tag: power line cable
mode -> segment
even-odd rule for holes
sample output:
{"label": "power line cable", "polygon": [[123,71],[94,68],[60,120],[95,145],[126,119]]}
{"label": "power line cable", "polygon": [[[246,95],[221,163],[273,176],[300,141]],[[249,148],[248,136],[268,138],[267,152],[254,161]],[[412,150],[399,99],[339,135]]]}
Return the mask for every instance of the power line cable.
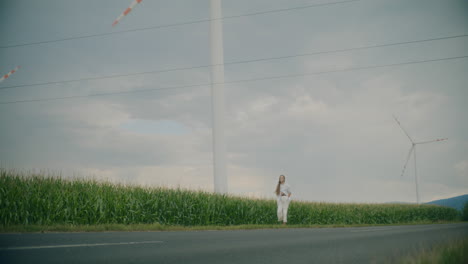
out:
{"label": "power line cable", "polygon": [[239,15],[227,16],[221,18],[213,19],[203,19],[191,21],[169,24],[147,27],[111,32],[93,34],[80,36],[70,37],[52,40],[24,43],[10,45],[0,46],[0,49],[11,48],[43,44],[59,42],[82,39],[93,38],[98,37],[118,34],[131,32],[151,30],[165,28],[173,27],[182,26],[201,23],[208,22],[216,20],[223,20],[230,19],[253,16],[275,13],[286,12],[317,7],[344,4],[352,2],[357,2],[363,0],[348,0],[344,1],[341,1],[329,3],[323,3],[307,5],[298,7],[278,9],[244,14]]}
{"label": "power line cable", "polygon": [[77,82],[84,81],[107,79],[124,77],[140,75],[161,73],[170,72],[189,70],[224,65],[231,65],[248,63],[283,59],[316,55],[325,54],[330,54],[369,49],[411,44],[457,38],[468,37],[468,34],[464,34],[460,35],[450,36],[408,41],[374,45],[348,48],[325,51],[320,51],[308,53],[290,55],[256,59],[248,60],[242,60],[224,63],[225,64],[217,64],[201,65],[186,67],[174,68],[159,70],[142,72],[123,74],[119,74],[103,76],[82,78],[69,80],[45,82],[39,83],[17,85],[0,87],[0,90],[2,90],[25,87],[40,86],[54,84],[60,84]]}
{"label": "power line cable", "polygon": [[251,82],[258,81],[281,79],[301,77],[317,75],[331,73],[343,72],[347,72],[370,69],[392,67],[406,65],[410,65],[434,62],[462,59],[468,58],[468,54],[463,56],[449,57],[443,58],[413,61],[390,64],[377,65],[357,67],[350,67],[352,68],[316,72],[299,74],[295,74],[275,76],[268,77],[239,80],[217,83],[211,83],[197,84],[178,86],[154,88],[129,91],[114,92],[85,95],[49,98],[35,99],[0,102],[3,105],[21,103],[38,102],[71,99],[92,97],[113,95],[122,94],[127,94],[156,91],[161,90],[181,89],[197,87],[209,86],[213,84],[230,84]]}

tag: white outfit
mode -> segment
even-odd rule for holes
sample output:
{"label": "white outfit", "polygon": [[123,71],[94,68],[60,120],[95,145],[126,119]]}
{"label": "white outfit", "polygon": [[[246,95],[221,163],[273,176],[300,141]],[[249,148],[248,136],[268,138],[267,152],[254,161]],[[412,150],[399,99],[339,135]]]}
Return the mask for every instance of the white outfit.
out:
{"label": "white outfit", "polygon": [[[279,221],[287,222],[287,215],[289,204],[291,199],[287,196],[291,193],[291,189],[289,185],[285,183],[284,184],[280,184],[280,193],[281,194],[277,196],[277,202],[278,208],[277,212],[278,220]],[[280,195],[285,194],[285,196]]]}

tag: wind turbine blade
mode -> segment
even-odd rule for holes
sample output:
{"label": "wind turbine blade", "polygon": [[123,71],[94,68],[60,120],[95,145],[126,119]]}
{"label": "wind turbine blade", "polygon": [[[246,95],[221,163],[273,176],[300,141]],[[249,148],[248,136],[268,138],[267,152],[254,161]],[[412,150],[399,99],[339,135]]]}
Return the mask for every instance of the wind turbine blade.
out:
{"label": "wind turbine blade", "polygon": [[112,26],[115,26],[118,22],[119,24],[119,21],[129,13],[131,12],[134,7],[138,4],[142,2],[142,0],[134,0],[128,8],[113,22]]}
{"label": "wind turbine blade", "polygon": [[2,82],[6,79],[11,75],[17,71],[20,67],[21,66],[18,66],[16,67],[8,73],[3,76],[0,78],[0,82]]}
{"label": "wind turbine blade", "polygon": [[406,159],[406,161],[403,167],[402,171],[401,176],[403,176],[405,171],[410,158],[413,151],[414,151],[415,145],[413,145],[410,149]]}
{"label": "wind turbine blade", "polygon": [[414,142],[407,132],[406,131],[401,125],[397,118],[394,116],[393,116],[395,120],[402,130],[412,143],[414,143]]}
{"label": "wind turbine blade", "polygon": [[428,141],[418,142],[414,144],[424,144],[436,142],[448,140],[448,138],[443,138],[441,139],[437,139]]}

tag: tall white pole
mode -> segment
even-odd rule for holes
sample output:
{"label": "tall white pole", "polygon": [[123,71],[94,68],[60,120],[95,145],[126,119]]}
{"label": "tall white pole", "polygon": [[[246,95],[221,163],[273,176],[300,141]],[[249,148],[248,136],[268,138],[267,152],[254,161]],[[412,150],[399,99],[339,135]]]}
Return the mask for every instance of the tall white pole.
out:
{"label": "tall white pole", "polygon": [[212,109],[213,131],[213,161],[214,191],[218,193],[227,193],[228,190],[227,185],[226,160],[226,146],[224,136],[224,113],[225,109],[224,86],[224,66],[223,43],[223,36],[222,21],[221,0],[211,0],[210,25],[210,31],[211,39],[210,43],[211,49],[211,77]]}
{"label": "tall white pole", "polygon": [[416,196],[417,203],[419,206],[419,199],[418,182],[417,169],[416,152],[416,148],[414,145],[414,163],[415,179]]}

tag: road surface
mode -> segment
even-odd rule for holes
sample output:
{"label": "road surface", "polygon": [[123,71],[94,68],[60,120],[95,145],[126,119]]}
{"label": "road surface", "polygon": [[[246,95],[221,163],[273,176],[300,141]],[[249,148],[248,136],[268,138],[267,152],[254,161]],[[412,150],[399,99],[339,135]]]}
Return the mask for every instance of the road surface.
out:
{"label": "road surface", "polygon": [[455,239],[468,237],[468,223],[454,224],[344,228],[304,229],[274,229],[222,231],[158,232],[118,232],[84,233],[4,234],[0,234],[0,263],[165,263],[269,263],[376,263],[396,257],[419,248]]}

